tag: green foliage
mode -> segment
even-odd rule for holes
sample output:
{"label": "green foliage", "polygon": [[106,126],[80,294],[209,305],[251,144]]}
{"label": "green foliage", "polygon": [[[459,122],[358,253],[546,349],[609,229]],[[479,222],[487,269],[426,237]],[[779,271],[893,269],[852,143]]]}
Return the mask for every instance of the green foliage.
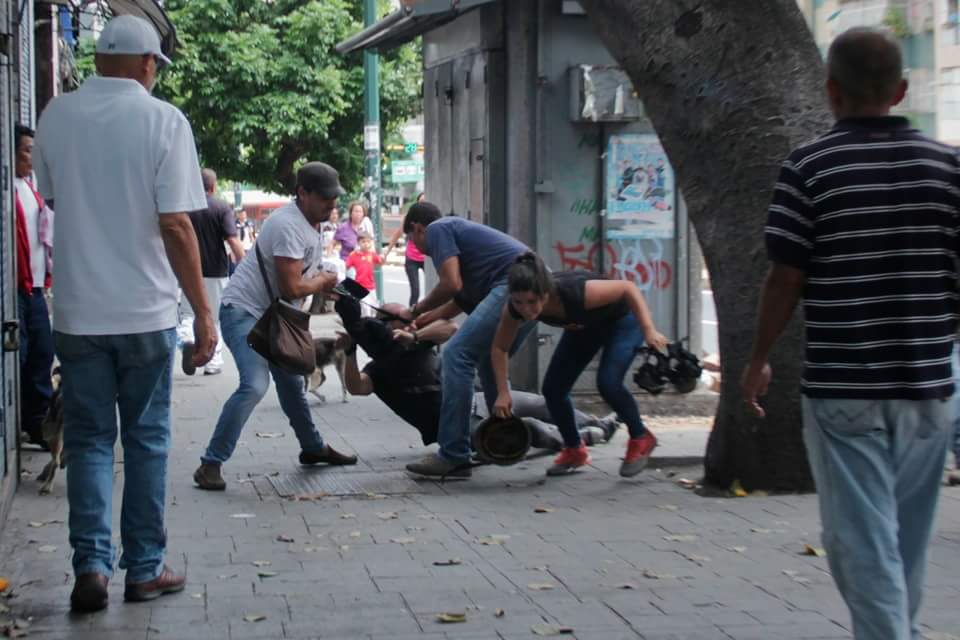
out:
{"label": "green foliage", "polygon": [[901,40],[908,38],[910,35],[910,30],[904,9],[900,7],[890,6],[887,10],[882,23],[888,28],[895,37]]}
{"label": "green foliage", "polygon": [[[363,176],[363,55],[339,56],[333,46],[362,29],[362,0],[167,0],[164,5],[177,29],[182,46],[178,49],[172,66],[161,72],[155,93],[179,107],[191,122],[204,166],[214,168],[223,179],[238,181],[281,193],[290,192],[297,167],[307,160],[322,160],[336,167],[347,190],[358,189]],[[385,138],[420,109],[421,66],[418,47],[414,43],[381,56],[381,118]]]}

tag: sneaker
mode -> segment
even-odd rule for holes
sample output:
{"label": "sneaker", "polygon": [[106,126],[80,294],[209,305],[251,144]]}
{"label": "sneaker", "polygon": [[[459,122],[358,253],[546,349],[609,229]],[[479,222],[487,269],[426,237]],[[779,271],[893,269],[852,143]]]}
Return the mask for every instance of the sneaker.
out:
{"label": "sneaker", "polygon": [[302,451],[299,455],[299,461],[301,465],[309,465],[321,463],[337,466],[356,465],[358,458],[354,455],[346,455],[339,452],[334,449],[329,445],[324,445],[324,448],[318,452],[310,452]]}
{"label": "sneaker", "polygon": [[644,434],[636,438],[632,438],[628,441],[627,452],[620,469],[620,475],[623,477],[631,477],[636,475],[642,471],[647,465],[651,454],[658,444],[655,436],[647,430]]}
{"label": "sneaker", "polygon": [[190,376],[195,375],[196,367],[193,363],[193,358],[195,345],[191,342],[187,342],[183,344],[182,353],[182,360],[181,364],[183,373]]}
{"label": "sneaker", "polygon": [[609,442],[622,425],[616,413],[614,411],[600,419],[599,426],[605,431],[604,442]]}
{"label": "sneaker", "polygon": [[449,461],[438,454],[434,453],[421,459],[420,461],[406,465],[406,469],[411,472],[420,475],[433,477],[468,478],[472,477],[472,467]]}
{"label": "sneaker", "polygon": [[217,491],[221,491],[225,490],[226,483],[221,474],[221,464],[203,463],[194,473],[193,478],[198,487],[205,490]]}
{"label": "sneaker", "polygon": [[99,611],[107,607],[108,601],[108,593],[107,589],[108,579],[104,574],[93,573],[78,575],[70,597],[71,609],[76,612],[92,612]]}
{"label": "sneaker", "polygon": [[186,580],[185,576],[174,574],[170,568],[164,565],[160,575],[156,578],[150,581],[142,583],[127,583],[124,592],[124,600],[130,602],[143,602],[153,600],[163,595],[179,592],[185,588]]}
{"label": "sneaker", "polygon": [[580,429],[580,435],[583,442],[588,446],[593,446],[607,441],[606,432],[600,427],[595,427],[591,426]]}
{"label": "sneaker", "polygon": [[589,453],[585,444],[581,442],[580,446],[576,448],[572,447],[565,447],[555,459],[552,466],[546,472],[548,476],[553,476],[564,475],[573,472],[580,467],[590,463],[591,459]]}

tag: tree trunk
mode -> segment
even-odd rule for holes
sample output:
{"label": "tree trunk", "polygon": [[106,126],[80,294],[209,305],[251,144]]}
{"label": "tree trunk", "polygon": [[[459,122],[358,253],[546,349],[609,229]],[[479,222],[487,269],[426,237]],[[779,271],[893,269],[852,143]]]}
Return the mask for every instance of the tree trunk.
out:
{"label": "tree trunk", "polygon": [[738,383],[752,343],[760,285],[767,269],[763,233],[767,209],[780,164],[793,147],[827,130],[831,122],[823,91],[824,65],[795,0],[764,0],[758,3],[723,0],[580,0],[599,36],[629,75],[672,163],[709,269],[718,318],[723,382],[719,407],[705,457],[706,483],[726,488],[737,478],[746,489],[803,490],[813,488],[801,436],[799,382],[803,360],[802,325],[796,317],[771,356],[774,379],[764,403],[768,418],[759,421],[745,412]]}

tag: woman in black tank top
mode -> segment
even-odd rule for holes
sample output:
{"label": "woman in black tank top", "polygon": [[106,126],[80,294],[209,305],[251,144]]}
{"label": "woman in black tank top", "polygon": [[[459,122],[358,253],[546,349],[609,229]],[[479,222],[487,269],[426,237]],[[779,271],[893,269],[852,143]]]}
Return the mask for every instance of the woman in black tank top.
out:
{"label": "woman in black tank top", "polygon": [[551,273],[536,254],[529,252],[519,256],[508,274],[509,299],[503,310],[492,349],[491,358],[498,388],[498,398],[493,408],[494,414],[504,418],[512,413],[507,371],[510,347],[521,325],[532,319],[564,328],[545,375],[542,391],[551,414],[564,439],[564,448],[546,474],[561,475],[589,463],[589,454],[576,428],[570,391],[577,379],[598,351],[602,352],[597,378],[598,392],[628,427],[630,438],[620,474],[625,477],[636,475],[644,468],[657,440],[643,425],[635,399],[623,382],[637,349],[645,343],[662,351],[669,342],[656,328],[642,294],[631,281],[608,279],[599,274],[582,271]]}

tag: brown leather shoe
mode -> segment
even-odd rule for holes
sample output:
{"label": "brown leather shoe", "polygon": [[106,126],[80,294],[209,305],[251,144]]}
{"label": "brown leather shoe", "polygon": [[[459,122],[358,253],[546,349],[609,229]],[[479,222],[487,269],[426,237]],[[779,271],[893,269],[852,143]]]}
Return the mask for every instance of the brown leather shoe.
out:
{"label": "brown leather shoe", "polygon": [[206,463],[202,463],[200,467],[194,473],[193,478],[198,487],[205,490],[217,491],[221,491],[225,490],[226,483],[222,476],[221,469],[221,465]]}
{"label": "brown leather shoe", "polygon": [[77,576],[70,600],[72,610],[78,612],[94,612],[106,608],[108,604],[108,593],[107,589],[108,579],[105,575],[94,573],[88,573]]}
{"label": "brown leather shoe", "polygon": [[323,450],[319,452],[310,452],[302,451],[299,455],[299,462],[303,465],[309,465],[321,463],[325,463],[331,465],[356,465],[357,459],[356,455],[349,456],[338,452],[329,445],[325,445]]}
{"label": "brown leather shoe", "polygon": [[141,602],[153,600],[163,595],[179,592],[185,588],[186,580],[185,576],[175,574],[170,568],[164,565],[161,574],[153,580],[142,583],[127,583],[125,587],[124,600],[130,602]]}

